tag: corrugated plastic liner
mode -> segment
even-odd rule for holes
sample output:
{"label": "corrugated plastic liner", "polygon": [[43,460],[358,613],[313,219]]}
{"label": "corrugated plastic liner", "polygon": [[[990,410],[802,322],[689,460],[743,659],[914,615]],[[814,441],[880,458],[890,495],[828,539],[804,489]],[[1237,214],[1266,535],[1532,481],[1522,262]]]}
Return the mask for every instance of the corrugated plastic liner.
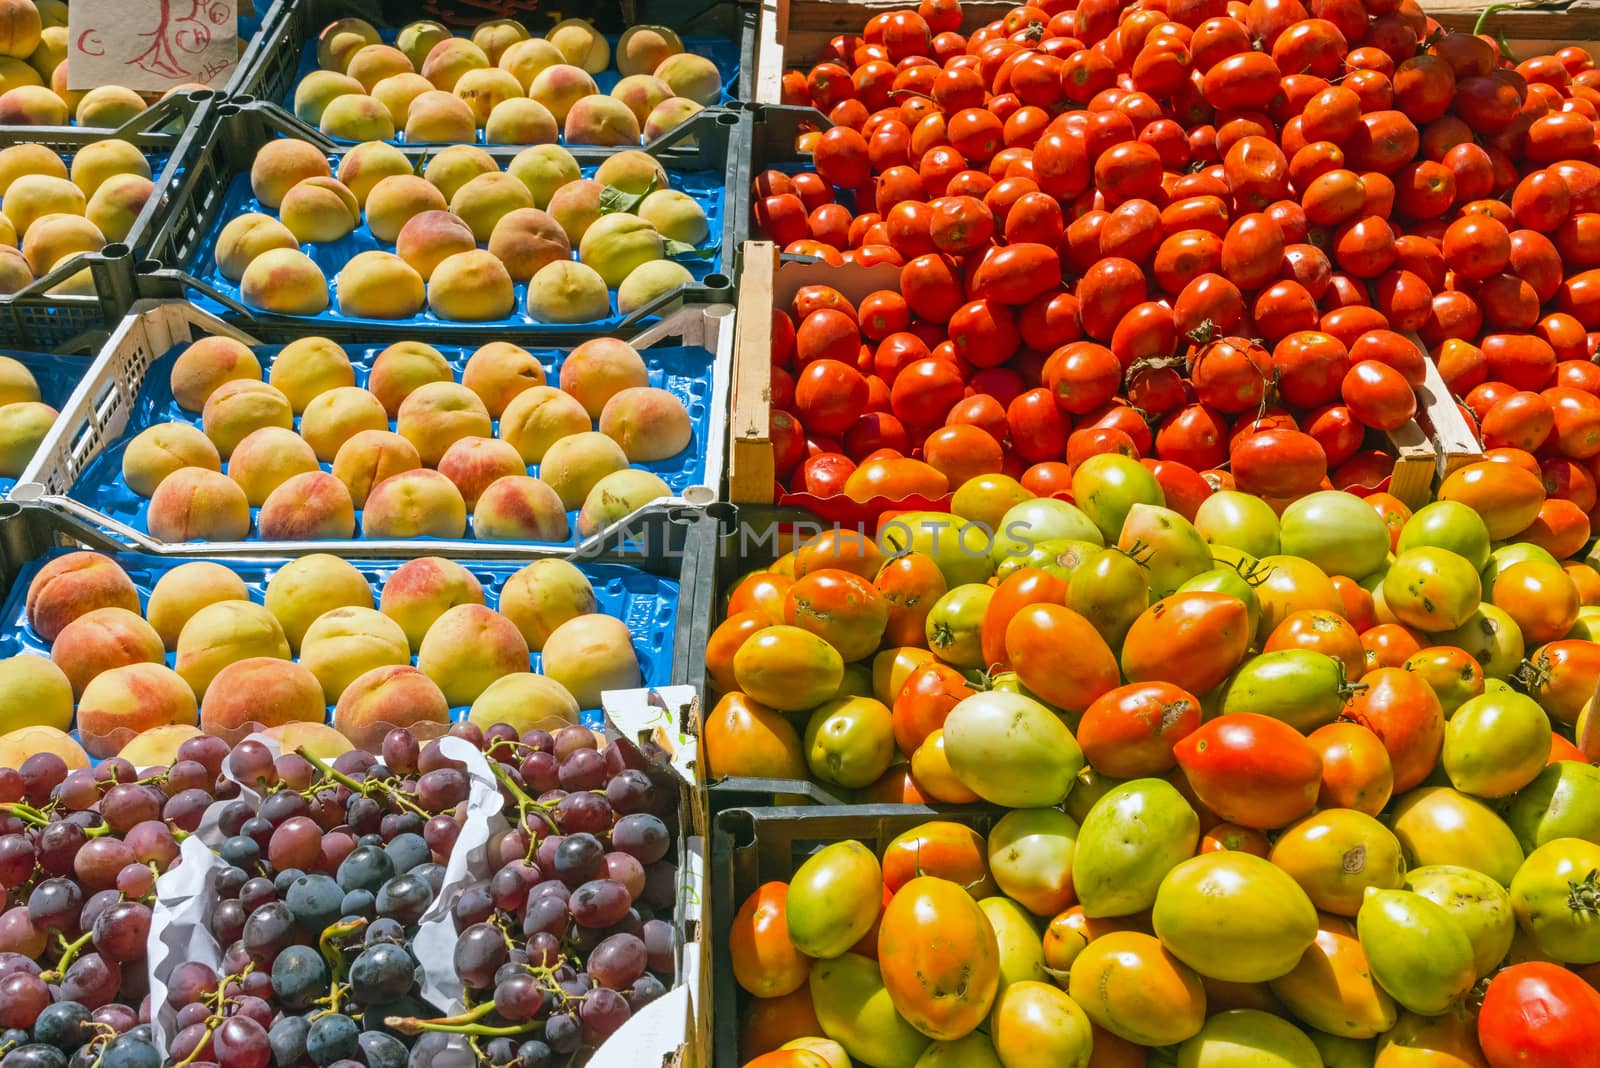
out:
{"label": "corrugated plastic liner", "polygon": [[[146,428],[165,422],[180,422],[201,428],[201,414],[184,411],[175,401],[170,384],[171,368],[189,342],[172,348],[150,366],[124,432],[100,452],[70,489],[70,496],[146,533],[149,502],[129,488],[121,474],[122,458],[129,442]],[[638,350],[649,371],[650,385],[671,391],[684,405],[690,416],[692,435],[689,445],[674,458],[631,466],[656,473],[676,494],[691,486],[705,485],[707,448],[710,436],[723,429],[709,426],[713,354],[700,347],[649,347]],[[365,386],[373,362],[385,345],[344,346],[356,373],[357,385]],[[545,368],[549,383],[555,386],[564,350],[537,348],[531,350]],[[453,368],[457,382],[474,347],[436,346]],[[254,349],[263,365],[264,378],[283,346],[262,346]],[[565,544],[578,543],[577,510],[568,513],[569,536]],[[256,536],[255,521],[260,509],[252,509],[252,537]],[[420,556],[431,539],[417,539]],[[531,465],[527,473],[538,476],[538,465]],[[331,463],[322,463],[323,471],[331,471]]]}

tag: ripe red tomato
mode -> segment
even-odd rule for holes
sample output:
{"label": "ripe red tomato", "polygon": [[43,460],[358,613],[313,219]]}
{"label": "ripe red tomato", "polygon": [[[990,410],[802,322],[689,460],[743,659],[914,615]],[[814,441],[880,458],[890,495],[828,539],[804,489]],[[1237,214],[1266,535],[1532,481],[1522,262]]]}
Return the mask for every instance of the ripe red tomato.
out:
{"label": "ripe red tomato", "polygon": [[1487,988],[1477,1022],[1478,1041],[1491,1068],[1595,1068],[1600,1065],[1600,993],[1567,968],[1542,961],[1531,961],[1512,965],[1496,974]]}
{"label": "ripe red tomato", "polygon": [[1225,821],[1263,830],[1282,827],[1312,811],[1321,785],[1322,761],[1319,753],[1300,732],[1281,720],[1254,713],[1233,713],[1212,719],[1179,741],[1172,752],[1199,800]]}

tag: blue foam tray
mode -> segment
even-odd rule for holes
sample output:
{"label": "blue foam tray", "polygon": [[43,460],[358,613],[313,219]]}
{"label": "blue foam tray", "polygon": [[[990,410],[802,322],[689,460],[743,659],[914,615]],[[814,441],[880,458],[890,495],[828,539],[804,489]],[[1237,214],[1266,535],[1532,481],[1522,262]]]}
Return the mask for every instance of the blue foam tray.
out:
{"label": "blue foam tray", "polygon": [[[577,565],[593,585],[599,612],[622,620],[628,627],[639,662],[642,686],[651,687],[670,685],[673,647],[679,604],[678,582],[621,564],[583,562]],[[47,562],[75,550],[54,549],[21,569],[0,615],[0,659],[28,653],[48,658],[51,646],[32,629],[26,618],[26,594],[35,575]],[[121,552],[111,556],[127,572],[138,590],[142,614],[156,582],[167,572],[191,560],[172,560]],[[285,561],[243,560],[213,560],[241,576],[254,603],[263,603],[268,582]],[[526,562],[462,563],[482,583],[489,608],[497,608],[503,586]],[[375,606],[384,583],[405,561],[350,561],[371,582]],[[604,724],[601,709],[582,709],[583,723],[596,729]],[[535,651],[530,658],[532,672],[542,672],[542,655]],[[452,721],[464,720],[470,708],[462,706],[451,709]],[[174,667],[175,653],[167,653],[166,664]],[[332,706],[328,707],[328,723],[332,723]]]}
{"label": "blue foam tray", "polygon": [[[685,51],[710,58],[722,76],[722,92],[718,103],[725,106],[736,100],[740,66],[740,49],[737,42],[717,37],[682,37]],[[296,85],[318,69],[316,39],[308,40],[302,52],[295,81]],[[622,77],[613,65],[603,72],[592,76],[600,92],[608,95]],[[399,28],[380,28],[379,35],[384,44],[394,44],[398,36]],[[279,103],[288,111],[293,112],[294,92],[292,87]],[[402,132],[398,131],[389,144],[406,144]],[[607,35],[607,39],[614,52],[619,36]],[[487,144],[480,129],[477,133],[477,144]],[[351,139],[331,138],[338,143],[355,144]],[[563,135],[559,143],[566,143]]]}
{"label": "blue foam tray", "polygon": [[[0,354],[17,360],[30,370],[40,390],[42,402],[60,411],[85,373],[92,365],[92,358],[84,356],[61,356],[6,349],[0,349]],[[0,497],[8,496],[17,482],[14,478],[0,477]]]}
{"label": "blue foam tray", "polygon": [[[310,324],[325,321],[354,326],[391,327],[406,325],[479,330],[498,327],[535,331],[570,331],[575,324],[546,324],[526,314],[527,283],[516,283],[513,314],[501,320],[461,322],[440,318],[426,306],[417,315],[404,319],[375,319],[347,316],[338,309],[337,274],[358,253],[376,250],[395,253],[395,244],[377,239],[363,221],[353,232],[337,242],[301,245],[301,250],[317,264],[329,282],[330,307],[312,317],[296,317]],[[216,261],[215,245],[225,225],[242,214],[254,212],[277,218],[277,212],[265,207],[254,197],[247,172],[232,176],[221,209],[216,213],[214,225],[197,246],[190,272],[234,301],[245,304],[239,284],[223,276]],[[716,251],[709,258],[685,257],[680,260],[697,283],[721,269],[726,251],[719,247],[725,198],[727,194],[725,175],[715,171],[669,172],[669,186],[695,198],[706,212],[708,236],[697,248]],[[602,333],[618,328],[624,317],[616,311],[616,290],[611,290],[612,314],[604,319],[576,325]],[[192,296],[196,305],[218,316],[231,315],[233,310],[198,292]],[[582,176],[590,179],[598,167],[582,167]],[[337,173],[339,156],[329,156],[331,165]]]}
{"label": "blue foam tray", "polygon": [[[122,457],[128,443],[144,429],[163,422],[181,422],[200,428],[201,415],[183,410],[174,399],[170,382],[171,369],[189,342],[173,347],[150,366],[124,432],[106,445],[70,489],[70,496],[146,533],[149,501],[128,488],[121,475]],[[676,493],[705,482],[709,436],[722,430],[709,424],[712,353],[700,347],[649,347],[638,350],[646,363],[652,386],[670,391],[682,401],[690,416],[692,436],[689,445],[676,456],[663,461],[630,465],[656,473]],[[344,346],[356,373],[357,385],[366,386],[373,361],[386,346],[376,344],[363,347]],[[458,382],[467,360],[476,346],[436,346],[452,367]],[[557,382],[564,349],[533,349],[551,383]],[[254,350],[263,365],[264,376],[270,374],[271,364],[284,346],[258,346]],[[569,545],[577,543],[577,511],[568,512]],[[537,477],[539,465],[531,465],[527,471]],[[417,538],[419,546],[437,539]],[[252,534],[258,511],[252,508]],[[322,470],[331,471],[331,464],[323,463]]]}

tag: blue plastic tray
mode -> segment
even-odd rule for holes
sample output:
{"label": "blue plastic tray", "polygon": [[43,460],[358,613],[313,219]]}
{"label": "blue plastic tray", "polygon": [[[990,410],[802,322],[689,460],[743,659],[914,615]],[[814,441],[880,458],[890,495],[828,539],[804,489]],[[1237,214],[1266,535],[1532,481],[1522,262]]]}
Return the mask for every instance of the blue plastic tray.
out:
{"label": "blue plastic tray", "polygon": [[[151,364],[122,435],[107,444],[71,488],[70,496],[146,533],[149,501],[129,489],[121,477],[122,457],[128,443],[144,429],[163,422],[183,422],[200,428],[201,415],[183,410],[174,400],[170,383],[171,370],[179,355],[190,346],[188,342],[176,346]],[[705,482],[709,436],[722,428],[709,426],[712,354],[701,347],[649,347],[639,350],[648,368],[651,386],[669,390],[683,402],[691,420],[692,440],[682,452],[667,460],[633,466],[656,473],[676,493]],[[365,387],[373,361],[386,345],[376,344],[363,347],[344,346],[356,373],[357,384]],[[557,382],[564,349],[532,349],[552,383]],[[436,346],[453,368],[458,382],[474,346]],[[282,346],[259,346],[254,348],[266,375]],[[577,511],[569,512],[569,545],[577,543]],[[418,538],[419,545],[437,539]],[[537,464],[527,470],[537,476]],[[257,510],[252,509],[253,532]]]}
{"label": "blue plastic tray", "polygon": [[[718,103],[724,106],[736,100],[740,66],[740,48],[736,42],[718,37],[684,37],[684,51],[703,56],[713,61],[722,77],[722,92]],[[317,41],[313,38],[308,40],[302,52],[295,82],[296,87],[308,75],[318,70]],[[600,92],[608,95],[622,77],[613,65],[605,71],[592,76]],[[394,45],[400,31],[396,28],[379,28],[379,36],[384,43]],[[291,89],[279,103],[292,113],[295,89]],[[398,131],[389,143],[405,144],[403,132]],[[619,37],[608,35],[607,39],[614,51]],[[477,144],[487,144],[480,129],[477,133]],[[341,143],[356,144],[351,140],[331,138]],[[559,142],[566,144],[563,136]]]}
{"label": "blue plastic tray", "polygon": [[[671,684],[673,644],[680,596],[678,582],[621,564],[578,563],[594,588],[599,612],[621,619],[628,627],[639,662],[642,685],[649,687]],[[55,549],[21,569],[0,616],[0,659],[27,653],[48,658],[51,646],[26,623],[26,594],[32,580],[44,563],[74,550]],[[112,555],[138,588],[142,613],[156,582],[167,572],[191,560],[171,560],[131,553]],[[462,564],[483,584],[487,606],[497,609],[502,588],[512,575],[526,566],[525,562],[466,563]],[[268,582],[284,562],[215,560],[241,576],[254,603],[263,603]],[[376,605],[384,583],[405,561],[352,561],[370,581]],[[598,728],[604,723],[601,709],[583,709],[583,723]],[[465,719],[470,708],[461,705],[450,712],[454,721]],[[542,672],[542,654],[531,653],[532,671]],[[174,652],[165,657],[169,667],[175,664]],[[327,722],[333,722],[331,705]]]}
{"label": "blue plastic tray", "polygon": [[[13,350],[0,350],[0,354],[17,360],[30,370],[40,390],[42,402],[60,411],[85,373],[92,365],[92,358],[83,356],[60,356]],[[0,477],[0,497],[8,496],[16,483],[16,479]]]}
{"label": "blue plastic tray", "polygon": [[[329,321],[352,326],[392,327],[406,325],[482,330],[495,327],[529,330],[572,331],[574,324],[546,324],[526,314],[527,283],[516,283],[513,314],[501,320],[459,322],[438,317],[426,306],[415,316],[405,319],[375,319],[347,316],[338,309],[336,275],[357,253],[378,250],[394,253],[396,245],[378,240],[364,222],[338,242],[302,245],[302,249],[321,269],[329,283],[330,306],[316,316],[302,317],[307,323]],[[727,250],[719,248],[727,180],[720,171],[669,172],[669,186],[695,198],[707,214],[708,235],[698,248],[716,252],[705,258],[691,256],[680,259],[697,283],[721,270]],[[247,172],[232,176],[222,206],[215,216],[216,222],[197,247],[192,273],[224,295],[244,305],[240,285],[221,274],[215,255],[216,242],[226,224],[243,213],[256,212],[276,218],[278,214],[255,199]],[[624,317],[616,311],[615,290],[611,291],[612,314],[606,318],[578,325],[601,334],[618,328]],[[198,293],[193,303],[218,316],[231,316],[234,310]],[[583,177],[592,177],[597,167],[582,167]],[[339,156],[330,156],[330,163],[337,173]]]}

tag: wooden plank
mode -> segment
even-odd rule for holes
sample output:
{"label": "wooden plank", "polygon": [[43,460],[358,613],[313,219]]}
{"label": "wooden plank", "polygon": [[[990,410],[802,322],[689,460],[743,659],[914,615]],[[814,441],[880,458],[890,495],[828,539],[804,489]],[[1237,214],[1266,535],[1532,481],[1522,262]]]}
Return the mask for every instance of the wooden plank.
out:
{"label": "wooden plank", "polygon": [[772,503],[775,474],[770,437],[771,373],[773,287],[777,260],[777,248],[772,242],[748,242],[743,249],[737,304],[732,403],[730,409],[731,445],[729,459],[729,499],[736,503]]}
{"label": "wooden plank", "polygon": [[[1425,362],[1425,381],[1418,394],[1426,424],[1431,428],[1432,442],[1438,457],[1439,475],[1441,479],[1460,467],[1483,459],[1483,450],[1475,430],[1460,411],[1431,356]],[[1427,350],[1420,342],[1420,338],[1412,337],[1413,342]]]}

